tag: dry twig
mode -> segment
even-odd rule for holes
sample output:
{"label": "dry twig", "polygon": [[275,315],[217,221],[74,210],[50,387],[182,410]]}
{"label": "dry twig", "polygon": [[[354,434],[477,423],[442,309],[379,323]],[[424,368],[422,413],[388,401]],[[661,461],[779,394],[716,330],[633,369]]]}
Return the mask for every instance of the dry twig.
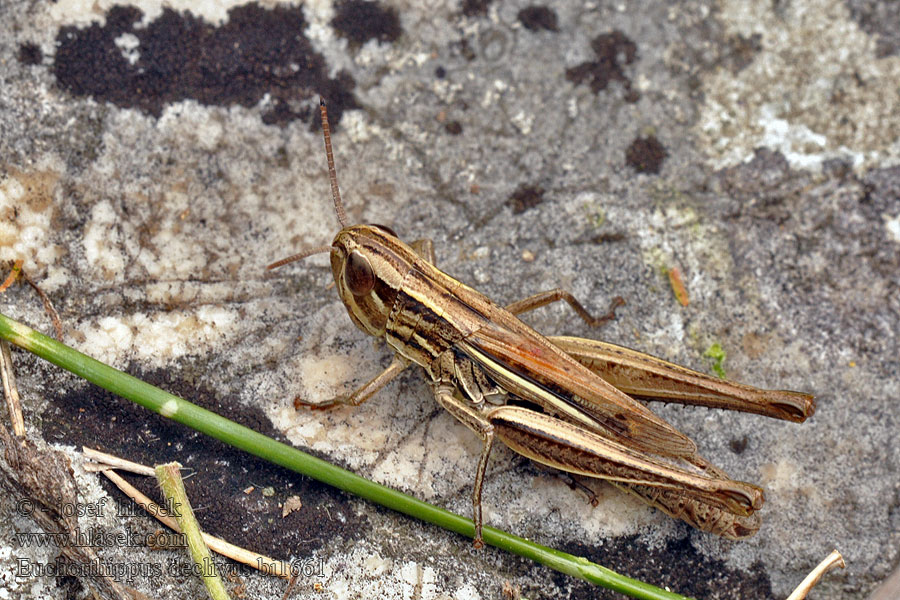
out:
{"label": "dry twig", "polygon": [[[267,573],[288,579],[292,576],[290,564],[247,550],[204,532],[202,536],[204,541],[209,548],[219,554]],[[177,532],[181,532],[174,518],[170,516],[168,512],[107,467],[107,469],[100,471],[116,486],[136,503],[162,523]],[[146,474],[147,469],[151,475],[155,472],[151,468],[90,449],[90,454],[98,456],[105,461],[111,459],[118,464],[134,465],[129,470]]]}
{"label": "dry twig", "polygon": [[15,380],[11,353],[9,345],[6,340],[0,340],[0,377],[2,381],[3,390],[7,405],[13,430],[13,435],[18,438],[24,438],[25,434],[25,429],[21,403]]}
{"label": "dry twig", "polygon": [[796,589],[792,593],[786,600],[802,600],[806,598],[809,592],[827,572],[837,567],[845,568],[845,564],[842,556],[837,550],[833,550],[816,568],[812,570]]}

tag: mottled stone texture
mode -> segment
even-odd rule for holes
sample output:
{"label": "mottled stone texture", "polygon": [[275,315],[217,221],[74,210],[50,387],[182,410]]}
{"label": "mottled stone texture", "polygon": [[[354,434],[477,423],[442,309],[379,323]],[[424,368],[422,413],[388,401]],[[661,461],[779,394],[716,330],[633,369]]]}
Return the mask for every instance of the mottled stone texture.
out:
{"label": "mottled stone texture", "polygon": [[[844,552],[849,568],[828,575],[815,592],[818,599],[864,600],[900,560],[900,444],[900,199],[900,80],[895,3],[870,1],[578,3],[486,2],[238,4],[197,3],[190,13],[138,1],[130,4],[10,1],[0,2],[0,273],[19,258],[59,311],[67,343],[209,408],[418,497],[466,515],[480,444],[477,437],[438,408],[415,368],[359,408],[296,413],[294,397],[315,401],[350,392],[387,365],[390,353],[354,327],[336,298],[323,256],[266,273],[264,265],[307,247],[329,243],[337,230],[318,122],[318,95],[329,102],[337,171],[350,221],[384,223],[408,240],[433,237],[441,268],[503,303],[562,286],[599,315],[617,294],[627,299],[615,322],[592,332],[562,303],[524,317],[543,332],[597,336],[709,372],[713,343],[724,349],[727,376],[754,385],[810,391],[818,396],[818,413],[802,426],[706,409],[652,406],[699,443],[702,453],[730,474],[766,489],[762,530],[749,542],[729,543],[698,533],[605,486],[592,504],[566,481],[500,447],[493,452],[484,493],[486,522],[696,598],[782,599],[833,546]],[[83,472],[75,449],[87,444],[148,464],[177,459],[197,473],[188,481],[203,526],[231,541],[279,558],[312,560],[323,568],[299,583],[307,595],[320,583],[323,596],[497,598],[508,588],[530,599],[615,597],[496,550],[471,551],[469,541],[267,465],[135,408],[21,352],[14,353],[29,435],[70,450],[81,500],[124,499]],[[138,576],[129,584],[160,600],[202,594],[198,582],[171,574],[185,554],[138,545],[96,549],[101,557],[119,565],[158,565],[159,576]],[[17,556],[52,563],[53,551],[19,544],[12,535],[37,528],[6,494],[0,498],[0,573],[13,573]],[[10,597],[66,598],[85,592],[86,579],[0,578]],[[50,333],[51,323],[31,287],[14,285],[0,296],[2,312]],[[81,528],[149,534],[158,526],[146,517],[81,519]],[[241,571],[247,597],[280,597],[283,582]],[[677,266],[691,302],[679,305],[665,273]]]}

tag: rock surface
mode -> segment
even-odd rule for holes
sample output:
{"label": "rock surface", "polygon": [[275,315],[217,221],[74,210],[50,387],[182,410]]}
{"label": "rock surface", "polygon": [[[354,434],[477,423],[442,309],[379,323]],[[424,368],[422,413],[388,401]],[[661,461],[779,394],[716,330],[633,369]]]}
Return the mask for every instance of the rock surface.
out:
{"label": "rock surface", "polygon": [[[303,248],[328,243],[337,230],[315,108],[318,93],[330,101],[338,175],[351,221],[387,224],[406,239],[434,238],[440,267],[504,304],[552,287],[565,287],[597,314],[618,294],[628,303],[601,333],[589,330],[564,304],[537,311],[525,319],[543,332],[596,336],[708,372],[714,365],[703,355],[715,343],[725,349],[727,377],[760,386],[810,391],[818,397],[818,413],[803,426],[707,409],[657,407],[727,473],[766,488],[763,529],[752,540],[732,544],[692,530],[607,487],[594,508],[565,481],[502,448],[494,451],[485,488],[485,520],[495,526],[589,558],[623,573],[697,598],[782,598],[835,546],[843,552],[849,568],[826,576],[814,598],[865,599],[900,561],[900,343],[900,57],[889,2],[857,1],[615,3],[425,2],[416,7],[364,2],[240,3],[7,0],[0,10],[0,261],[19,260],[59,310],[67,342],[92,356],[393,487],[466,515],[480,442],[437,406],[420,376],[411,371],[363,406],[326,412],[294,412],[293,397],[321,400],[350,391],[388,364],[389,352],[353,327],[335,296],[323,256],[266,274],[264,265]],[[469,541],[273,468],[142,411],[22,352],[14,353],[30,436],[71,450],[84,503],[125,502],[84,470],[75,449],[87,444],[147,464],[177,459],[197,472],[188,489],[208,529],[241,546],[311,565],[301,588],[322,598],[498,598],[506,588],[533,599],[614,597],[586,584],[492,549],[474,552]],[[52,564],[55,553],[15,537],[36,527],[9,497],[0,499],[0,596],[57,598],[86,593],[79,578],[13,577],[20,558]],[[149,552],[144,543],[100,548],[102,559],[137,572],[127,583],[159,599],[201,592],[196,581],[172,576],[180,551]],[[41,302],[27,286],[14,286],[0,297],[3,313],[51,333]],[[118,517],[109,512],[80,526],[147,536],[158,527],[146,516]],[[250,597],[277,597],[284,583],[240,570]],[[676,300],[665,271],[678,267],[690,299],[686,307]],[[283,518],[281,505],[296,495],[303,506]]]}

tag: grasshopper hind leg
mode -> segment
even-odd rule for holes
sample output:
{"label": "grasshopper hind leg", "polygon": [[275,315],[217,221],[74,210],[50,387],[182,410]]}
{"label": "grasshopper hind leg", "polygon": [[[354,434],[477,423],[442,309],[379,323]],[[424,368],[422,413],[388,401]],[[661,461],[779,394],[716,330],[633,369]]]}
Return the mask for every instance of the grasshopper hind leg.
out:
{"label": "grasshopper hind leg", "polygon": [[[625,482],[605,481],[607,483],[671,517],[683,521],[696,529],[735,541],[746,539],[756,534],[762,525],[759,514],[740,515],[708,502],[698,497],[689,495],[677,490],[661,488]],[[573,482],[597,497],[599,493],[594,486],[603,484],[602,480],[569,473]],[[692,462],[711,476],[728,479],[728,475],[697,455]],[[599,505],[592,501],[592,507]]]}
{"label": "grasshopper hind leg", "polygon": [[761,527],[761,520],[757,513],[747,516],[739,516],[676,491],[629,483],[606,481],[559,471],[553,473],[564,480],[571,490],[583,493],[593,508],[598,507],[602,491],[597,487],[607,483],[651,506],[673,518],[682,520],[696,529],[714,534],[730,540],[740,540],[753,536]]}

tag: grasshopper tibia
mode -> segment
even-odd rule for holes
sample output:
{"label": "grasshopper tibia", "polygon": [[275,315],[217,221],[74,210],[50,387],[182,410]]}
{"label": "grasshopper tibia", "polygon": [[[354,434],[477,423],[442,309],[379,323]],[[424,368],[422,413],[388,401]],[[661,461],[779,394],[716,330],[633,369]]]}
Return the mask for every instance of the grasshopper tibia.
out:
{"label": "grasshopper tibia", "polygon": [[598,327],[616,318],[615,310],[625,304],[625,300],[620,296],[614,297],[607,312],[599,317],[592,316],[576,298],[569,292],[560,288],[556,288],[544,292],[540,292],[506,306],[506,310],[515,315],[530,311],[543,306],[562,300],[566,301],[577,314],[589,325],[593,327]]}
{"label": "grasshopper tibia", "polygon": [[483,444],[482,451],[478,465],[472,494],[473,510],[473,520],[475,528],[473,544],[477,550],[483,547],[482,529],[483,525],[482,508],[481,504],[484,475],[491,450],[495,433],[493,424],[484,417],[483,413],[466,402],[456,398],[454,394],[454,388],[444,385],[436,384],[433,389],[436,401],[452,415],[481,437]]}

